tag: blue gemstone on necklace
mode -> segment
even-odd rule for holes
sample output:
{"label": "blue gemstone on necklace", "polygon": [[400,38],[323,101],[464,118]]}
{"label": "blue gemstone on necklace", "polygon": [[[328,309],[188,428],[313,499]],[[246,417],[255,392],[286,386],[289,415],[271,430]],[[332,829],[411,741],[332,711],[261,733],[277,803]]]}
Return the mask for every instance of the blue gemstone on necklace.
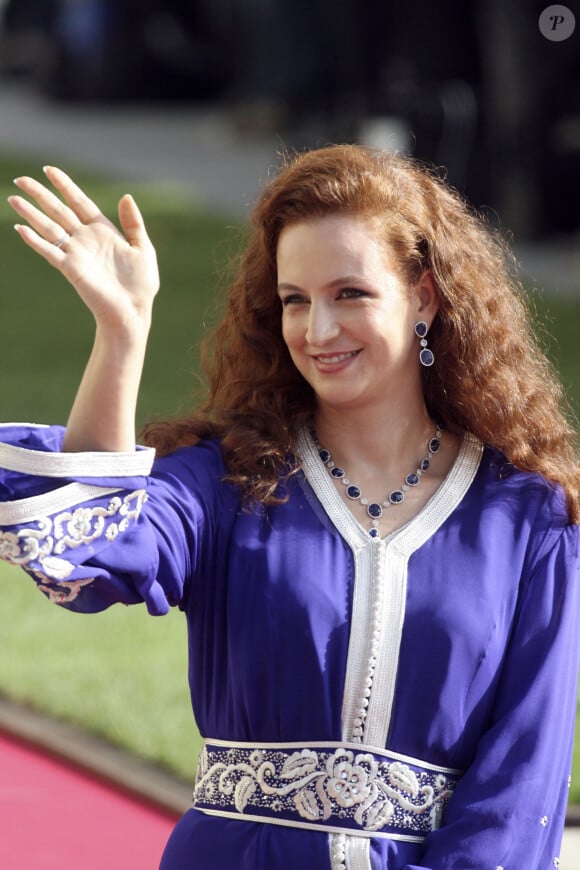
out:
{"label": "blue gemstone on necklace", "polygon": [[[405,498],[405,494],[410,488],[419,485],[423,473],[430,469],[432,456],[439,451],[441,444],[442,431],[437,423],[435,434],[431,437],[427,445],[428,453],[420,462],[416,470],[406,475],[402,487],[390,492],[382,503],[369,503],[362,496],[361,488],[349,481],[345,469],[333,463],[330,451],[322,448],[314,438],[320,459],[327,467],[330,475],[336,480],[340,480],[344,486],[347,497],[352,500],[360,500],[368,515],[373,521],[373,527],[367,531],[371,538],[380,538],[377,528],[378,520],[384,515],[383,507],[401,504]],[[423,347],[422,353],[432,355],[428,348]]]}

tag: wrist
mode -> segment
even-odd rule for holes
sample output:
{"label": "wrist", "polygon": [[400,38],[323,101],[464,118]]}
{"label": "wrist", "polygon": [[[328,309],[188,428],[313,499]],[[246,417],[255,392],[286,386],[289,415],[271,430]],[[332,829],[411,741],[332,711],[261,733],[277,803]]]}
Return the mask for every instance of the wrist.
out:
{"label": "wrist", "polygon": [[99,346],[104,346],[111,352],[118,354],[145,349],[147,343],[152,321],[151,313],[149,312],[112,323],[96,321],[95,344]]}

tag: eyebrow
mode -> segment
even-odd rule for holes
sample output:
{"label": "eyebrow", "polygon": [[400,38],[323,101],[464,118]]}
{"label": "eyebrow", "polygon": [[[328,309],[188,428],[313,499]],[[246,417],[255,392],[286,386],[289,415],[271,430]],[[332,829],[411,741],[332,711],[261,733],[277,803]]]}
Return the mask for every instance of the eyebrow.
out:
{"label": "eyebrow", "polygon": [[[328,288],[333,288],[337,286],[343,286],[347,284],[355,284],[368,283],[361,276],[349,275],[334,279],[324,286]],[[300,291],[303,289],[290,283],[283,282],[278,285],[277,290],[278,292],[285,291],[289,291],[293,292]]]}

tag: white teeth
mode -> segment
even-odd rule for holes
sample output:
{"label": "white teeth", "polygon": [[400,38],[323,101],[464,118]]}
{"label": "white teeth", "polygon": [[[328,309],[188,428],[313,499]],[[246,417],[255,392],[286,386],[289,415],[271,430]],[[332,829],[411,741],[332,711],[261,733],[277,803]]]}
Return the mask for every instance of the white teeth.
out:
{"label": "white teeth", "polygon": [[320,362],[328,364],[334,364],[355,356],[357,351],[352,352],[344,353],[337,354],[333,356],[317,356],[316,359]]}

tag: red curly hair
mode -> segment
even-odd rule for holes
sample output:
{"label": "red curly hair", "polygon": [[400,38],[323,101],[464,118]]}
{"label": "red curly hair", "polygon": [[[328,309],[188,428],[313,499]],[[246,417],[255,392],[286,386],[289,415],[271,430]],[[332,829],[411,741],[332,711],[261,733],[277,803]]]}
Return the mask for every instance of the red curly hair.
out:
{"label": "red curly hair", "polygon": [[521,286],[514,277],[510,253],[500,236],[432,171],[407,157],[354,145],[341,145],[314,150],[291,158],[264,190],[253,211],[251,232],[229,292],[225,317],[205,342],[201,360],[208,379],[208,395],[199,411],[184,419],[147,426],[144,439],[164,454],[203,438],[221,437],[231,479],[242,487],[247,496],[267,504],[281,500],[280,479],[298,468],[294,453],[298,431],[311,421],[315,405],[314,392],[293,365],[281,334],[281,303],[277,295],[276,249],[281,230],[292,222],[346,212],[372,220],[394,254],[399,273],[412,285],[427,268],[431,270],[438,290],[440,307],[428,336],[437,364],[423,371],[425,401],[433,417],[454,434],[469,432],[502,450],[510,462],[522,469],[537,472],[564,489],[571,522],[580,522],[579,472],[574,428],[566,413],[560,383],[534,334]]}

